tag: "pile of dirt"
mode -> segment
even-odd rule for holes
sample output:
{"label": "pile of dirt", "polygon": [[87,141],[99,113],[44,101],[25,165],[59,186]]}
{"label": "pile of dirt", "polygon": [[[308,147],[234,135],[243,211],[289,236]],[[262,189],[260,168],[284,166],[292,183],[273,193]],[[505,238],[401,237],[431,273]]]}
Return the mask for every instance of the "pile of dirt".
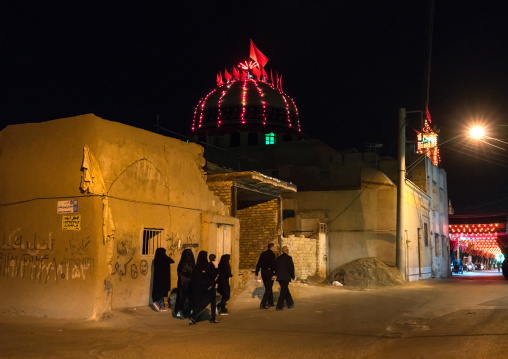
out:
{"label": "pile of dirt", "polygon": [[357,288],[357,289],[374,288],[389,286],[400,285],[405,284],[398,270],[394,267],[390,267],[378,258],[374,257],[370,257],[368,258],[361,258],[350,262],[338,267],[327,277],[326,282],[331,285],[336,280],[345,286],[352,289]]}

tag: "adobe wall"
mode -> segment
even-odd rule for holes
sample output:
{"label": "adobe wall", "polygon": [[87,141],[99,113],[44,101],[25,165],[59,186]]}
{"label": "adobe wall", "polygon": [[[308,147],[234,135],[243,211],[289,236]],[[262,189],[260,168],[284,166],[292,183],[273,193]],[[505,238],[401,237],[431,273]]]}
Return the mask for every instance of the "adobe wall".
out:
{"label": "adobe wall", "polygon": [[[0,254],[0,310],[52,317],[73,317],[96,318],[109,309],[145,305],[150,304],[151,268],[153,254],[142,254],[143,228],[157,228],[161,230],[161,244],[177,263],[184,248],[190,248],[195,252],[209,249],[201,243],[203,232],[202,214],[210,213],[223,223],[228,221],[227,208],[207,187],[201,167],[204,163],[202,147],[102,119],[92,114],[42,123],[10,126],[0,132],[0,167],[5,175],[0,185],[0,231],[4,237]],[[62,215],[56,213],[57,201],[76,199],[79,203],[80,229],[76,231],[62,230]],[[84,167],[87,167],[91,185],[83,192]],[[21,267],[35,268],[31,272],[19,270],[27,254],[35,256]],[[176,262],[172,271],[172,287],[176,287]],[[217,238],[207,238],[206,246]],[[90,157],[85,165],[85,151]],[[236,233],[232,241],[238,242]]]}

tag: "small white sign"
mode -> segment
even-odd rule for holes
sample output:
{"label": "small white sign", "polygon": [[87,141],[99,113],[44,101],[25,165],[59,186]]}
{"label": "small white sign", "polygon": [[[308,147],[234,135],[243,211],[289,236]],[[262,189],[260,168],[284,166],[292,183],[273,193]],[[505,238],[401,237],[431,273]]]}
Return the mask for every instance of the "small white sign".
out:
{"label": "small white sign", "polygon": [[58,201],[57,208],[57,213],[60,214],[73,213],[77,213],[78,211],[78,200],[68,200],[66,201]]}

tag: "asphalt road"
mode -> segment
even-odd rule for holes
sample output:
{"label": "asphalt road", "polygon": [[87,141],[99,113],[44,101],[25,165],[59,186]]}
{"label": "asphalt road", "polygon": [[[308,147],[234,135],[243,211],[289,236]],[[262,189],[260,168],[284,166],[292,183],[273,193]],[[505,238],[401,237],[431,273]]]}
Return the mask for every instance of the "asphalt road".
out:
{"label": "asphalt road", "polygon": [[229,305],[230,316],[219,316],[220,324],[211,324],[206,319],[206,312],[196,326],[189,326],[187,321],[173,318],[169,312],[156,312],[147,306],[114,311],[107,317],[99,321],[76,322],[26,317],[0,317],[0,357],[5,358],[211,358],[452,358],[508,358],[508,282],[499,274],[492,272],[474,276],[462,275],[444,280],[426,280],[401,286],[360,291],[351,291],[345,288],[317,285],[290,284],[290,289],[295,300],[295,308],[280,311],[259,309],[260,283],[252,280],[234,295]]}

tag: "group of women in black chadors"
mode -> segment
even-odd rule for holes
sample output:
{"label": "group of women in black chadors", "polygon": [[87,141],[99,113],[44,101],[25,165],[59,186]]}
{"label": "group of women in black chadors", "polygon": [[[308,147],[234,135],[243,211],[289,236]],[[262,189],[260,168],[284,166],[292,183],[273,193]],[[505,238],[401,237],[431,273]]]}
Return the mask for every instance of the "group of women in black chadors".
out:
{"label": "group of women in black chadors", "polygon": [[[191,249],[185,249],[182,253],[180,261],[177,268],[178,278],[175,303],[173,311],[175,317],[181,319],[189,318],[189,325],[195,325],[197,317],[210,304],[211,323],[217,323],[216,314],[229,315],[225,305],[230,298],[230,289],[229,278],[232,277],[229,253],[222,256],[217,266],[215,254],[208,255],[206,251],[200,251],[195,262],[194,255]],[[164,298],[170,290],[170,264],[175,262],[167,255],[165,248],[157,248],[154,259],[154,271],[152,297],[154,307],[156,311],[167,311],[164,305]],[[216,304],[217,292],[222,296],[220,302]]]}

